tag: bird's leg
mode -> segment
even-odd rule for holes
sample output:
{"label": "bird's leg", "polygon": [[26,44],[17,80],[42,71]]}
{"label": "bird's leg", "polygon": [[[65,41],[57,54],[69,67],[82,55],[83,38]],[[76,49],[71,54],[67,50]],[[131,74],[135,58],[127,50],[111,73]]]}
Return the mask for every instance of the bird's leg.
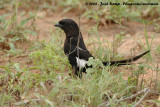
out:
{"label": "bird's leg", "polygon": [[72,67],[72,74],[71,72],[70,76],[82,78],[82,69],[77,68],[79,67],[73,66]]}
{"label": "bird's leg", "polygon": [[71,76],[76,77],[76,73],[77,69],[76,66],[72,66],[72,71]]}
{"label": "bird's leg", "polygon": [[78,67],[77,68],[77,69],[75,73],[76,76],[80,78],[82,78],[82,69]]}

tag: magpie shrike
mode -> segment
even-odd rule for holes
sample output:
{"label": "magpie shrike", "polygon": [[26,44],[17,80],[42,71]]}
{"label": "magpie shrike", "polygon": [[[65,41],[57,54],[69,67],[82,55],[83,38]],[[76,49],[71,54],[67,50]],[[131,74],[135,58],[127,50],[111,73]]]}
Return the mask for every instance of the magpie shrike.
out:
{"label": "magpie shrike", "polygon": [[[69,61],[72,66],[75,75],[81,78],[82,76],[82,72],[85,72],[86,74],[86,68],[93,67],[87,65],[87,61],[88,61],[90,57],[92,57],[94,58],[87,49],[84,43],[82,35],[78,26],[74,20],[70,19],[64,19],[55,24],[55,27],[58,27],[62,29],[65,33],[66,37],[64,45],[64,52],[66,56],[67,56]],[[127,59],[118,61],[110,61],[102,62],[105,66],[110,65],[128,65],[129,63],[130,62],[135,61],[140,58],[144,55],[151,51],[147,51],[139,55],[132,58]]]}

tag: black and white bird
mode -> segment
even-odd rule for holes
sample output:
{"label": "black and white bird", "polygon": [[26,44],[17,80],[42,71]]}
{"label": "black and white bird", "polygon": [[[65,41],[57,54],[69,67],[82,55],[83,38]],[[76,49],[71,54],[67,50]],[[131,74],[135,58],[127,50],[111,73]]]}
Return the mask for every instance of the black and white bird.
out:
{"label": "black and white bird", "polygon": [[[84,41],[82,35],[78,26],[74,20],[70,19],[64,19],[55,24],[55,27],[58,27],[62,29],[65,33],[66,37],[64,45],[64,52],[66,56],[67,56],[69,61],[72,66],[75,75],[81,78],[82,76],[82,72],[85,72],[86,74],[86,68],[93,67],[87,65],[87,61],[88,61],[90,57],[92,57],[94,58],[87,49],[84,43]],[[110,65],[128,65],[129,63],[130,62],[135,61],[140,58],[144,55],[151,51],[147,51],[139,55],[132,58],[127,59],[118,61],[110,61],[102,62],[105,66]]]}

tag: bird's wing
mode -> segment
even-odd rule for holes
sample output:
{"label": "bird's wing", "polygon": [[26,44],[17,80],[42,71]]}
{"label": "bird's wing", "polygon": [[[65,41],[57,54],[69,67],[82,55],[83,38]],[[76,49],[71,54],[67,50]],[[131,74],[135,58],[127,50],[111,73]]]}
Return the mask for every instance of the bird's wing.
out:
{"label": "bird's wing", "polygon": [[93,57],[88,50],[78,47],[78,46],[71,45],[66,47],[69,47],[66,49],[64,49],[65,53],[67,56],[78,57],[79,59],[83,59],[87,61],[88,61],[89,57]]}

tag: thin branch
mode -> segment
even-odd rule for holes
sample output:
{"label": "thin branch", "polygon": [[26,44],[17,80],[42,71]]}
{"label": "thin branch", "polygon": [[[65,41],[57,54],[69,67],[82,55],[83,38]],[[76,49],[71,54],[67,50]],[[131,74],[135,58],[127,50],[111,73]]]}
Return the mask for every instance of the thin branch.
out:
{"label": "thin branch", "polygon": [[[77,47],[79,47],[79,42],[80,42],[81,32],[80,32],[80,13],[79,13],[79,35],[78,35],[78,42],[77,42]],[[79,49],[77,49],[77,56],[78,56],[78,59],[79,59]],[[80,70],[82,69],[79,67],[79,75],[80,75]],[[80,62],[77,62],[80,63]],[[80,61],[80,60],[79,60]]]}
{"label": "thin branch", "polygon": [[[130,100],[142,94],[143,93],[145,93],[143,97],[138,101],[134,107],[135,107],[140,104],[140,103],[148,94],[151,90],[148,88],[146,88],[138,92],[137,93],[125,98],[121,98],[120,100],[115,100],[114,102],[115,97],[114,95],[113,102],[118,104],[119,102],[124,101]],[[100,107],[106,104],[108,105],[106,105],[107,107],[111,105],[111,103],[109,102],[105,102],[101,104],[97,107]]]}
{"label": "thin branch", "polygon": [[39,99],[32,99],[28,100],[22,100],[18,102],[15,102],[14,105],[18,106],[29,103],[31,101],[36,101],[37,102],[41,100]]}
{"label": "thin branch", "polygon": [[[157,59],[157,61],[156,74],[155,87],[155,92],[157,92],[158,82],[159,72],[158,74],[159,70],[159,64]],[[158,60],[158,55],[157,58]]]}
{"label": "thin branch", "polygon": [[101,104],[97,107],[100,107],[104,105],[109,103],[110,102],[105,102]]}
{"label": "thin branch", "polygon": [[150,91],[150,89],[148,88],[146,88],[142,90],[137,93],[123,99],[122,99],[118,101],[123,101],[132,99],[140,95],[141,94],[147,92],[145,91]]}
{"label": "thin branch", "polygon": [[60,107],[63,107],[63,103],[65,99],[63,95],[62,101],[60,105]]}
{"label": "thin branch", "polygon": [[[79,32],[77,45],[79,48],[80,36],[80,13],[79,15],[79,19],[78,17],[79,21]],[[77,48],[77,55],[79,59],[79,50]]]}
{"label": "thin branch", "polygon": [[150,91],[150,89],[148,90],[147,91],[144,95],[133,107],[137,107],[144,99],[149,93]]}

